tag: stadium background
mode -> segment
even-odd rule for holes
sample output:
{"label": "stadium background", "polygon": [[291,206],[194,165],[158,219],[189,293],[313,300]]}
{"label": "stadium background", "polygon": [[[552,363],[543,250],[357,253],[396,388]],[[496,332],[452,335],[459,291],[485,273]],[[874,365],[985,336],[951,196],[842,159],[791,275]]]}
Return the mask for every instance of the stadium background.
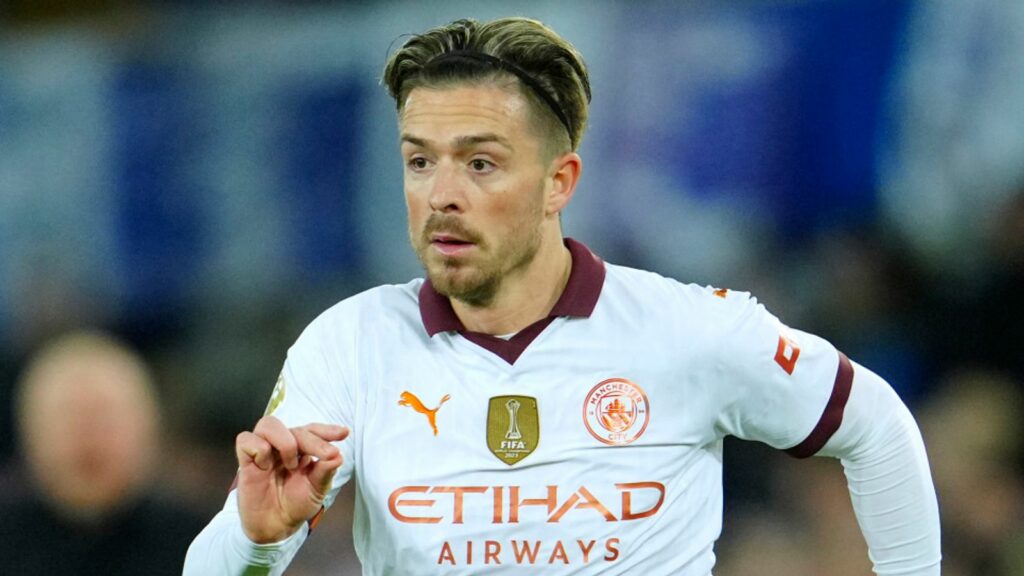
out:
{"label": "stadium background", "polygon": [[[0,2],[0,488],[19,479],[10,400],[25,357],[49,337],[75,327],[104,327],[138,347],[156,368],[169,426],[161,491],[209,515],[218,508],[233,474],[232,437],[260,416],[289,344],[318,312],[355,291],[421,274],[406,239],[393,105],[377,82],[385,56],[407,34],[460,17],[531,16],[545,21],[578,46],[589,62],[594,94],[581,183],[564,228],[610,262],[647,268],[687,281],[752,291],[785,322],[826,337],[888,379],[911,406],[925,431],[942,504],[947,575],[1024,574],[1024,489],[1020,427],[1024,351],[1018,331],[1024,316],[1024,3],[1007,1],[523,2],[144,2],[28,0]],[[757,445],[728,444],[727,513],[719,574],[864,574],[869,572],[837,462],[795,462]],[[355,571],[344,497],[300,555],[291,573],[307,576]]]}

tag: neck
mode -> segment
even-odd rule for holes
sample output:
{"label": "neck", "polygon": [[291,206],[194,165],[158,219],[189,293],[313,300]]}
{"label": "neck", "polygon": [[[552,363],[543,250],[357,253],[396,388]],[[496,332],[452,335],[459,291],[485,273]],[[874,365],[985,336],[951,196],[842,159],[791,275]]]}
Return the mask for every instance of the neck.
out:
{"label": "neck", "polygon": [[515,333],[547,316],[562,294],[568,282],[572,266],[572,258],[559,233],[549,241],[545,241],[532,262],[522,270],[504,279],[495,297],[487,306],[477,307],[455,299],[451,300],[453,310],[467,330],[494,335]]}

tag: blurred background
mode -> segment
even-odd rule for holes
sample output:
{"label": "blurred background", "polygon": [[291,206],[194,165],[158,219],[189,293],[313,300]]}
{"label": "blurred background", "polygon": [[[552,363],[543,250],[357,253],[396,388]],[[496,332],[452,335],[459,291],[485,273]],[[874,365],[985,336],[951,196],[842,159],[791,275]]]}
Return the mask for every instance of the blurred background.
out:
{"label": "blurred background", "polygon": [[[581,186],[564,219],[566,231],[610,262],[655,270],[687,282],[750,290],[787,324],[822,335],[890,381],[912,409],[924,430],[942,506],[946,575],[1024,575],[1024,496],[1022,430],[1024,292],[1024,2],[1004,0],[469,2],[229,2],[0,0],[0,488],[9,500],[29,489],[16,429],[16,385],[31,356],[54,337],[79,329],[103,330],[139,352],[153,372],[164,420],[157,489],[161,498],[207,519],[221,506],[234,473],[233,438],[260,417],[290,343],[316,314],[342,298],[381,283],[401,283],[422,273],[407,243],[393,103],[377,83],[385,58],[407,35],[461,17],[531,16],[549,24],[578,47],[589,64],[594,92]],[[720,575],[869,575],[870,568],[837,461],[795,461],[758,445],[730,442],[726,453],[726,525],[719,545]],[[350,488],[288,571],[299,576],[359,573],[350,538]]]}

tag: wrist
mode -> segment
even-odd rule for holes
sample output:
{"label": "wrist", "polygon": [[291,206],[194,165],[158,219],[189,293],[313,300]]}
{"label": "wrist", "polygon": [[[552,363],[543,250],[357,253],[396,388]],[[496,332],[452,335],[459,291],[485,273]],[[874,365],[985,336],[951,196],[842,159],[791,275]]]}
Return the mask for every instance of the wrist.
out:
{"label": "wrist", "polygon": [[307,530],[303,523],[290,533],[274,541],[259,542],[251,538],[240,524],[236,524],[237,529],[232,532],[232,545],[238,554],[244,558],[250,565],[267,567],[276,565],[286,558],[290,558],[302,543]]}
{"label": "wrist", "polygon": [[251,544],[259,546],[271,546],[286,541],[297,533],[305,523],[301,523],[295,526],[274,530],[253,530],[246,526],[244,522],[242,524],[242,531],[244,536]]}

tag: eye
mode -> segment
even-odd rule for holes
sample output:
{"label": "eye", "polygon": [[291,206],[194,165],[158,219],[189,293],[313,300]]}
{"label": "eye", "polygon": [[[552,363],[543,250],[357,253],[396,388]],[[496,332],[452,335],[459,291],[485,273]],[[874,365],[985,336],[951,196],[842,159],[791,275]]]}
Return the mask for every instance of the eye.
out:
{"label": "eye", "polygon": [[470,167],[474,172],[483,173],[487,173],[492,171],[496,167],[492,162],[479,158],[475,158],[470,161]]}
{"label": "eye", "polygon": [[414,170],[422,170],[426,169],[429,165],[427,159],[421,156],[415,156],[417,157],[410,158],[407,162],[408,167]]}

